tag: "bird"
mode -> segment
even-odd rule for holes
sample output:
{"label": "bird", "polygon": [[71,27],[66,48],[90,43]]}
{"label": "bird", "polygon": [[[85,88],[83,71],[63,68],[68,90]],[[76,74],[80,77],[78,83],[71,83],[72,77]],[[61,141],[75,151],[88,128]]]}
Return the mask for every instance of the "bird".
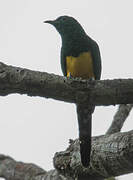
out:
{"label": "bird", "polygon": [[[65,16],[61,16],[54,20],[50,20],[44,21],[44,23],[48,23],[54,26],[60,35],[61,37],[62,43],[60,59],[61,67],[64,76],[68,78],[79,78],[87,80],[100,80],[101,74],[102,65],[101,64],[101,57],[99,47],[95,40],[88,36],[83,28],[78,21],[74,18],[70,16],[64,15]],[[81,104],[76,103],[78,124],[79,131],[80,149],[81,162],[84,167],[87,168],[90,164],[91,145],[92,113],[94,112],[95,106],[93,105],[87,105]]]}

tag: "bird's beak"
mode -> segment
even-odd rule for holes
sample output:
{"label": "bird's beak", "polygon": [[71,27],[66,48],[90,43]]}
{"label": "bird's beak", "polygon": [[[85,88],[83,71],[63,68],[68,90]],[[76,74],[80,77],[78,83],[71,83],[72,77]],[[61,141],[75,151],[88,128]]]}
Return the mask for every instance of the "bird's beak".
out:
{"label": "bird's beak", "polygon": [[54,23],[54,21],[50,20],[46,20],[48,21],[44,21],[44,23],[48,23],[53,25]]}

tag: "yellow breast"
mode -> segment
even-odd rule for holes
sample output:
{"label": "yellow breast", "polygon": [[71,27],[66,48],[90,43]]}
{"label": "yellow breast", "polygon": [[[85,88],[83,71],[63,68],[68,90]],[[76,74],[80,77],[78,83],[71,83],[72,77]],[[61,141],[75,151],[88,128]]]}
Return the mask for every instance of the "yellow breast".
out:
{"label": "yellow breast", "polygon": [[68,56],[66,58],[66,64],[67,72],[67,76],[68,78],[71,74],[72,77],[80,77],[84,79],[95,78],[94,76],[93,67],[93,63],[92,59],[91,54],[90,52],[84,52],[86,53],[81,53],[78,57]]}

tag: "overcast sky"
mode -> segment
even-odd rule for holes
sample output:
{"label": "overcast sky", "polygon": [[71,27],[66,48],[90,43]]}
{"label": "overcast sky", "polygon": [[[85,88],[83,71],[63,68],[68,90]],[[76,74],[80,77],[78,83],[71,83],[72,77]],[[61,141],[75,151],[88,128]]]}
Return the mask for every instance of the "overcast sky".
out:
{"label": "overcast sky", "polygon": [[[70,15],[76,18],[81,23],[88,35],[97,41],[100,47],[102,59],[102,79],[127,78],[133,78],[133,49],[132,45],[133,39],[133,19],[132,0],[48,0],[0,0],[0,61],[1,61],[7,64],[51,73],[62,75],[60,64],[60,56],[61,40],[59,35],[52,26],[43,23],[44,20],[54,19],[62,15]],[[52,160],[55,152],[65,150],[68,146],[68,140],[78,138],[76,113],[74,104],[71,104],[38,97],[30,97],[23,95],[14,94],[0,98],[0,107],[1,111],[0,130],[1,134],[0,139],[1,144],[0,153],[6,154],[20,161],[35,163],[46,170],[53,169]],[[112,106],[108,107],[97,107],[93,117],[93,135],[100,135],[105,133],[111,123],[113,116],[116,111],[117,107]],[[122,131],[127,131],[133,129],[132,112],[123,127]],[[121,180],[128,180],[133,178],[133,175],[126,175],[118,178]]]}

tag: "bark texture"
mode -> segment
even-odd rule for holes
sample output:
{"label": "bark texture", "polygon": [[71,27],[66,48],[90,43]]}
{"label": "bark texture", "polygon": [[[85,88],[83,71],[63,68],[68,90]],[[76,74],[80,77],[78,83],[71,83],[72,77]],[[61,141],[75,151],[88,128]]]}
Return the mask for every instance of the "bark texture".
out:
{"label": "bark texture", "polygon": [[132,162],[133,154],[133,131],[129,131],[129,132],[110,134],[112,135],[106,135],[95,137],[92,138],[92,142],[91,161],[91,166],[88,168],[83,168],[80,163],[79,148],[79,144],[78,140],[73,142],[72,143],[69,148],[65,151],[60,153],[56,153],[55,157],[54,158],[54,164],[56,169],[60,172],[66,176],[73,176],[75,177],[84,175],[85,176],[89,179],[94,179],[94,177],[100,178],[104,179],[113,176],[118,176],[129,173],[133,172],[133,160]]}
{"label": "bark texture", "polygon": [[67,102],[74,103],[82,104],[82,103],[86,104],[99,106],[103,105],[108,106],[106,105],[127,104],[133,104],[133,79],[125,79],[107,80],[95,81],[91,80],[85,81],[87,80],[75,79],[70,79],[60,76],[52,74],[49,74],[45,72],[33,71],[27,69],[16,67],[10,66],[0,63],[0,95],[3,96],[14,93],[25,94],[32,96],[38,96],[47,98],[51,98]]}
{"label": "bark texture", "polygon": [[79,147],[79,140],[71,141],[70,145],[66,151],[60,152],[55,154],[54,161],[54,165],[57,170],[52,170],[47,172],[41,168],[36,165],[29,163],[16,162],[13,158],[4,155],[0,155],[0,176],[8,180],[31,180],[29,179],[36,180],[72,180],[76,179],[89,180],[101,180],[113,176],[117,176],[133,172],[133,164],[132,160],[133,156],[133,131],[128,132],[111,134],[112,135],[105,135],[92,138],[92,147],[91,160],[91,164],[89,168],[85,168],[81,165]]}
{"label": "bark texture", "polygon": [[0,177],[5,178],[7,180],[73,180],[70,178],[66,178],[62,176],[62,175],[57,172],[57,170],[51,170],[47,172],[38,166],[31,163],[27,163],[19,162],[16,161],[12,158],[8,156],[2,155],[1,153],[0,158]]}

